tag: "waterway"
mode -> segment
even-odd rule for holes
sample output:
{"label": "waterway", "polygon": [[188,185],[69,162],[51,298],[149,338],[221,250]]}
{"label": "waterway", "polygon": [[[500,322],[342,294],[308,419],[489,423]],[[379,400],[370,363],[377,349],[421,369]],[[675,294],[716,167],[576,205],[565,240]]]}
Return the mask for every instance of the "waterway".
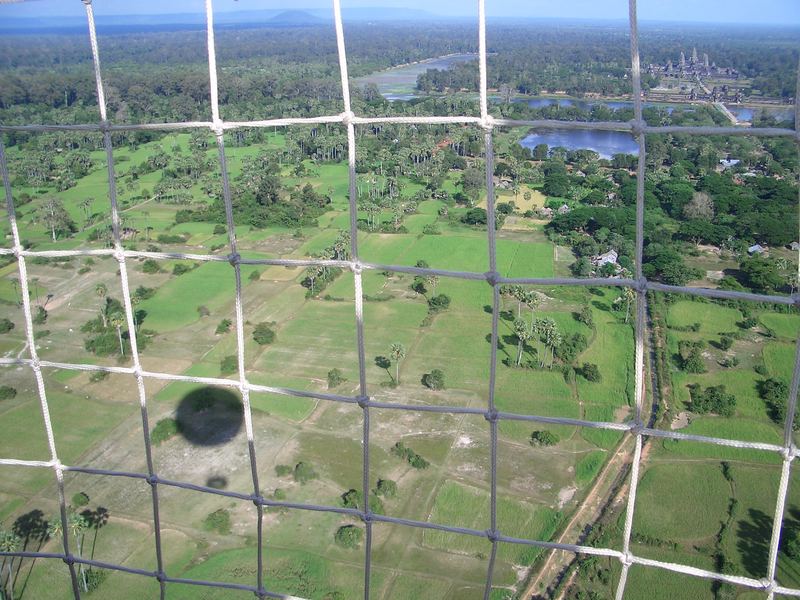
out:
{"label": "waterway", "polygon": [[407,64],[376,72],[355,80],[356,85],[360,87],[370,84],[375,84],[381,94],[389,101],[407,101],[418,97],[415,93],[418,76],[430,69],[446,70],[455,64],[474,61],[478,59],[478,54],[455,54],[426,60],[417,63]]}

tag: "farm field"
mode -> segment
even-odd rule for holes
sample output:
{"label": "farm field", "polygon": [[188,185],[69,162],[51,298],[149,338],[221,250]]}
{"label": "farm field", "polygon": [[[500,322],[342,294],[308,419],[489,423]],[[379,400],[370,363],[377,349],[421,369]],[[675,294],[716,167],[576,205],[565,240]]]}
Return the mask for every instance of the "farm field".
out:
{"label": "farm field", "polygon": [[[497,409],[515,413],[607,420],[627,419],[632,401],[632,327],[616,302],[618,291],[528,288],[529,305],[504,294],[501,307],[496,390]],[[379,402],[485,408],[490,367],[491,289],[485,283],[442,277],[414,290],[414,276],[379,270],[364,271],[366,374],[369,394]],[[246,376],[254,383],[307,391],[355,395],[358,389],[353,275],[344,271],[313,292],[302,285],[306,270],[242,265]],[[489,434],[484,417],[372,409],[370,481],[395,481],[396,493],[381,495],[376,511],[408,519],[480,529],[489,529]],[[225,262],[127,260],[127,271],[135,304],[142,368],[163,373],[210,377],[236,377],[225,361],[236,354],[233,269]],[[346,491],[361,488],[361,410],[351,405],[268,393],[250,395],[260,491],[269,498],[341,507]],[[619,437],[606,431],[501,422],[498,453],[499,527],[520,537],[549,539],[591,484]],[[43,373],[60,460],[68,464],[130,472],[147,472],[138,397],[134,377],[44,368]],[[109,336],[103,353],[86,343],[121,295],[117,261],[107,257],[28,260],[32,305],[47,312],[34,325],[38,355],[49,361],[119,366],[131,366],[127,336]],[[249,494],[252,488],[245,430],[224,403],[239,403],[238,394],[192,384],[145,379],[150,429],[188,415],[184,429],[210,419],[224,443],[203,443],[185,430],[153,445],[153,467],[160,477]],[[255,510],[252,503],[160,485],[159,494],[165,569],[173,577],[255,584]],[[339,527],[364,525],[341,515],[269,508],[264,525],[265,584],[276,591],[317,599],[355,597],[363,586],[363,547],[344,548],[333,539]],[[482,598],[490,544],[484,539],[378,524],[374,525],[372,588],[376,598],[418,598],[423,591],[444,598]],[[140,481],[69,472],[64,484],[67,502],[75,507],[84,493],[87,511],[107,510],[107,521],[83,534],[93,559],[143,569],[156,569],[149,487]],[[481,272],[488,270],[486,230],[440,221],[440,200],[425,200],[404,221],[406,233],[359,232],[361,259],[379,264],[415,265],[421,260],[436,268]],[[247,258],[312,256],[330,246],[348,223],[346,167],[308,164],[310,175],[285,174],[290,184],[329,188],[332,200],[316,227],[258,229],[236,225],[240,253]],[[155,184],[157,176],[119,187],[125,226],[139,233],[124,242],[131,248],[225,255],[226,233],[208,223],[174,222],[179,205],[146,198],[141,186]],[[0,402],[0,455],[48,460],[36,383],[27,369],[8,367],[2,381],[16,389],[16,397]],[[40,248],[101,247],[89,215],[105,211],[103,173],[98,167],[60,197],[75,222],[88,224],[67,241],[49,241],[49,231],[35,216],[39,198],[19,210],[22,235]],[[51,471],[5,468],[0,489],[2,521],[10,526],[22,516],[51,521],[57,510],[57,491]],[[553,277],[556,249],[540,231],[499,230],[497,266],[503,275]],[[579,372],[562,373],[551,345],[533,337],[519,348],[514,320],[551,322],[561,336],[578,340],[575,364],[596,363],[603,379],[589,382]],[[0,315],[15,326],[0,337],[4,356],[25,356],[26,344],[14,264],[2,269]],[[502,545],[495,571],[495,598],[508,598],[540,551],[528,546]],[[26,561],[26,597],[57,588],[51,597],[69,597],[68,573],[61,561]],[[121,584],[144,597],[159,587],[152,580],[94,568],[88,577],[100,579],[92,597],[111,598]],[[143,143],[136,151],[120,150],[118,170],[147,159],[157,147]],[[241,172],[254,147],[232,148],[228,158],[233,177]],[[426,461],[426,468],[416,468],[392,450],[398,442]],[[530,444],[533,429],[553,433],[559,441],[551,448]],[[193,585],[168,584],[169,598],[196,598]],[[158,146],[188,153],[190,137],[179,135]],[[269,324],[275,338],[265,345],[253,339],[258,324]],[[58,541],[28,536],[26,544],[57,552]],[[315,475],[301,483],[291,473],[300,462],[311,466]],[[444,373],[443,390],[422,383],[434,368]],[[204,598],[239,598],[234,591],[204,590]],[[450,300],[442,310],[431,310],[429,300],[443,294]],[[422,228],[439,220],[442,233],[424,236]],[[590,306],[591,324],[576,319],[583,306]],[[38,188],[15,185],[15,191],[41,197]],[[404,346],[404,357],[391,359],[392,344]],[[271,133],[268,145],[281,146],[284,137]],[[336,368],[338,381],[329,388],[329,373]],[[94,200],[78,205],[90,193]]]}
{"label": "farm field", "polygon": [[[491,351],[492,293],[486,282],[450,277],[418,277],[386,268],[391,264],[483,273],[489,269],[486,225],[463,220],[483,197],[458,205],[449,197],[424,196],[424,186],[409,174],[388,177],[374,167],[358,179],[359,197],[389,186],[418,198],[405,213],[358,202],[358,256],[371,267],[363,270],[365,374],[368,395],[380,403],[482,410],[488,407]],[[215,160],[213,140],[181,134],[115,151],[125,248],[173,254],[173,258],[126,260],[142,368],[149,372],[238,380],[234,269],[228,264],[228,227],[184,211],[214,211],[217,176],[182,191],[157,189],[173,162],[138,175],[140,165],[165,154]],[[497,411],[516,414],[618,423],[633,419],[634,308],[623,292],[612,287],[527,286],[501,289],[494,396]],[[753,546],[769,529],[780,462],[771,454],[708,445],[651,441],[641,475],[632,550],[643,556],[761,577],[763,548]],[[655,307],[664,321],[672,393],[659,427],[677,423],[686,433],[780,444],[782,429],[760,395],[760,382],[790,373],[800,317],[795,313],[669,297]],[[318,394],[359,395],[354,275],[347,271],[242,264],[240,269],[245,374],[251,383]],[[375,512],[410,520],[482,531],[490,529],[490,428],[482,415],[370,409],[370,508]],[[255,391],[250,396],[258,492],[271,500],[361,509],[363,413],[357,404]],[[497,528],[512,537],[551,541],[587,497],[623,435],[614,431],[502,419],[497,445]],[[255,492],[240,397],[234,387],[145,379],[153,469],[163,479],[247,495]],[[120,266],[112,256],[27,259],[36,351],[46,362],[132,367],[129,331],[122,316]],[[147,472],[139,396],[133,375],[42,368],[59,459],[65,464],[130,473]],[[263,545],[266,588],[315,600],[359,597],[364,585],[364,524],[348,515],[274,507],[265,510]],[[251,502],[162,484],[158,486],[164,570],[171,576],[256,586],[256,510]],[[486,538],[380,523],[373,525],[371,587],[374,599],[481,598],[492,546]],[[338,257],[350,250],[347,165],[304,160],[278,166],[284,189],[322,201],[319,215],[290,225],[236,220],[237,250],[244,259]],[[137,569],[156,570],[151,490],[141,479],[67,472],[63,492],[72,512],[85,515],[85,529],[73,537],[84,556]],[[104,248],[108,241],[104,153],[92,151],[93,169],[66,191],[15,179],[21,237],[33,249]],[[504,277],[549,277],[569,275],[576,254],[548,238],[543,222],[520,214],[563,199],[546,197],[538,185],[498,191],[498,203],[515,202],[497,232],[497,269]],[[57,512],[58,489],[50,469],[1,468],[0,519],[6,528],[24,528],[24,547],[59,552],[59,538],[41,534]],[[49,461],[36,382],[28,368],[5,366],[3,381],[15,394],[0,401],[0,456]],[[533,545],[501,544],[495,562],[493,600],[509,600],[521,592],[532,567],[544,553]],[[0,317],[14,325],[0,335],[0,350],[7,359],[27,356],[16,264],[0,268]],[[67,569],[61,561],[25,560],[18,567],[25,579],[23,597],[70,598]],[[680,586],[657,571],[633,569],[625,598],[646,598],[654,585],[687,598],[715,597],[710,583],[693,579]],[[259,144],[229,145],[228,164],[233,180],[257,179],[259,153],[287,147],[288,133],[271,130]],[[121,586],[144,598],[159,590],[156,581],[94,567],[86,573],[94,598],[112,598]],[[735,388],[736,405],[729,417],[698,411],[689,386]],[[60,199],[77,231],[58,237],[39,215],[51,196]],[[599,560],[589,588],[613,594],[620,565]],[[800,563],[781,553],[780,580],[800,585]],[[455,169],[444,175],[439,187],[454,197],[464,186]],[[197,598],[195,585],[169,583],[168,598]],[[620,517],[611,520],[603,543],[619,548]],[[240,598],[248,593],[204,588],[202,598]],[[682,366],[692,343],[701,368],[689,373]],[[800,520],[800,495],[793,493],[787,518]],[[221,260],[201,261],[181,254],[213,255]],[[13,148],[8,153],[12,165],[23,157]]]}

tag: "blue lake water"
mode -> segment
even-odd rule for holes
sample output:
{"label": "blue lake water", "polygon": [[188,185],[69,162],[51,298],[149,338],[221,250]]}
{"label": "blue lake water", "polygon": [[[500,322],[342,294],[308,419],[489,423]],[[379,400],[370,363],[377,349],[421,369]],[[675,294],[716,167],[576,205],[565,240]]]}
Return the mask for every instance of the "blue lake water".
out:
{"label": "blue lake water", "polygon": [[793,109],[785,107],[765,108],[752,108],[740,106],[727,105],[727,107],[736,117],[739,121],[748,122],[753,122],[754,116],[762,112],[768,115],[774,116],[778,121],[792,121]]}
{"label": "blue lake water", "polygon": [[547,144],[550,148],[557,147],[563,147],[569,150],[587,149],[598,152],[601,158],[609,159],[615,154],[621,153],[634,155],[638,155],[638,144],[631,135],[623,132],[588,130],[565,130],[559,131],[553,130],[529,134],[520,141],[520,145],[531,150],[539,144]]}
{"label": "blue lake water", "polygon": [[[613,101],[583,100],[571,98],[553,98],[537,97],[535,98],[520,98],[512,100],[512,102],[526,103],[533,108],[542,108],[557,105],[563,108],[572,107],[576,107],[582,110],[590,110],[595,106],[604,105],[612,110],[629,109],[633,108],[633,101]],[[676,105],[648,102],[644,102],[642,107],[656,107],[665,109],[670,114],[675,110]]]}

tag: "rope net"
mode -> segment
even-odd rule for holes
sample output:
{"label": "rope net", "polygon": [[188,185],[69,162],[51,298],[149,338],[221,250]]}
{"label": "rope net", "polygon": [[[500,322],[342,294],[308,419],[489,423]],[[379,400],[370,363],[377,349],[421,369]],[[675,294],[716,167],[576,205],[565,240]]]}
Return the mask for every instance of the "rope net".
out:
{"label": "rope net", "polygon": [[[485,0],[478,0],[480,116],[357,117],[351,110],[348,68],[340,0],[332,0],[344,106],[342,114],[303,118],[287,118],[227,123],[220,118],[212,0],[205,0],[211,109],[211,121],[114,125],[108,121],[92,4],[92,0],[82,0],[86,10],[100,114],[99,123],[75,125],[1,125],[0,131],[101,131],[107,158],[113,248],[35,251],[23,248],[17,223],[5,151],[0,137],[0,165],[13,241],[11,248],[0,248],[0,255],[13,255],[17,261],[29,358],[1,358],[0,365],[24,365],[32,370],[38,392],[50,459],[44,462],[0,457],[0,466],[53,469],[56,477],[62,530],[62,552],[0,552],[0,556],[64,560],[69,570],[74,598],[82,598],[76,563],[157,579],[163,600],[168,582],[252,592],[257,598],[294,598],[263,587],[263,527],[264,506],[334,513],[360,518],[365,523],[364,599],[370,599],[372,523],[384,523],[483,538],[491,542],[483,598],[489,599],[499,543],[525,545],[555,551],[616,558],[622,566],[615,599],[623,600],[630,566],[640,565],[763,591],[769,600],[778,595],[800,597],[800,589],[782,587],[776,580],[778,550],[792,464],[800,452],[791,440],[800,379],[800,343],[796,350],[782,445],[696,435],[647,427],[642,420],[644,397],[645,296],[648,291],[679,293],[703,297],[800,306],[800,294],[778,296],[663,284],[645,279],[642,272],[646,135],[671,133],[724,136],[790,137],[800,143],[800,106],[795,102],[795,129],[754,127],[650,126],[643,119],[636,0],[629,0],[629,16],[634,119],[628,122],[591,122],[544,120],[517,120],[494,118],[488,111]],[[495,223],[493,127],[523,126],[535,129],[623,131],[636,137],[639,149],[636,196],[635,276],[631,278],[508,278],[497,273],[495,227],[487,226],[489,272],[481,273],[372,263],[359,260],[357,228],[356,147],[355,125],[381,123],[414,124],[464,124],[484,131],[488,224]],[[260,491],[249,393],[262,392],[357,405],[363,413],[363,498],[369,498],[370,439],[370,408],[448,414],[482,415],[488,421],[490,446],[490,529],[480,530],[375,514],[368,505],[361,509],[280,501],[262,496]],[[563,286],[608,286],[633,289],[636,295],[635,336],[635,417],[627,424],[501,412],[494,406],[501,284]],[[635,556],[630,547],[642,447],[644,437],[666,438],[776,453],[783,457],[765,578],[757,579]],[[362,274],[365,269],[488,282],[493,289],[489,390],[485,409],[381,402],[370,398],[367,387],[363,313]],[[261,128],[323,123],[344,125],[348,139],[350,260],[288,259],[245,259],[238,254],[223,132],[239,128]],[[497,466],[498,422],[504,420],[566,425],[617,431],[633,436],[635,442],[621,550],[513,537],[497,529]],[[338,267],[353,272],[355,291],[355,316],[359,371],[359,396],[345,396],[249,383],[245,371],[241,265],[317,266]],[[123,249],[116,193],[112,132],[138,130],[181,131],[206,128],[214,134],[218,150],[230,251],[227,256],[197,254],[130,251]],[[145,370],[140,363],[126,261],[140,258],[230,262],[235,274],[235,323],[239,377],[234,379],[186,376]],[[40,360],[36,350],[26,264],[28,258],[50,258],[111,255],[118,261],[132,360],[130,368]],[[253,487],[251,495],[161,478],[154,470],[145,385],[145,379],[205,384],[236,389],[241,392]],[[42,372],[42,367],[134,375],[141,409],[147,473],[127,472],[63,464],[59,458]],[[256,586],[172,577],[164,571],[159,510],[158,486],[169,486],[253,502],[257,512],[257,567]],[[71,553],[64,481],[65,471],[144,480],[151,488],[156,568],[155,572],[83,558]]]}

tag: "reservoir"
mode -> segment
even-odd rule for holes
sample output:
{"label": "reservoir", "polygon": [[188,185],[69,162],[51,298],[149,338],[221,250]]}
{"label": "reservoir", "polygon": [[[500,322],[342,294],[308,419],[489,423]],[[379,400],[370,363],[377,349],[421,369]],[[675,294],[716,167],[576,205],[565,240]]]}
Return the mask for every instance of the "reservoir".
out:
{"label": "reservoir", "polygon": [[601,158],[610,159],[615,154],[621,153],[625,154],[638,155],[638,144],[630,134],[624,132],[589,130],[565,130],[561,131],[552,130],[529,134],[519,142],[522,146],[531,150],[539,144],[547,144],[550,148],[557,147],[563,147],[569,150],[588,149],[597,152]]}
{"label": "reservoir", "polygon": [[416,86],[418,76],[424,73],[429,69],[447,70],[454,64],[469,62],[477,60],[478,54],[455,54],[431,59],[416,63],[404,65],[373,73],[364,77],[355,79],[356,85],[360,87],[369,84],[375,84],[380,92],[388,101],[405,101],[416,98]]}

